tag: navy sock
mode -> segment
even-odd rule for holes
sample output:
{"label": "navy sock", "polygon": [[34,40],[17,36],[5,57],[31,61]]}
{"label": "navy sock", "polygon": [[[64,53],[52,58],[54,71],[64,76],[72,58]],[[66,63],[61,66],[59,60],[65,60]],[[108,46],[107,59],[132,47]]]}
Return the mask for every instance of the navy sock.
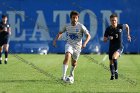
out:
{"label": "navy sock", "polygon": [[118,66],[117,59],[113,59],[115,71],[117,72],[118,68]]}
{"label": "navy sock", "polygon": [[114,65],[112,64],[110,64],[110,68],[111,76],[114,76]]}
{"label": "navy sock", "polygon": [[0,57],[2,57],[2,52],[0,52]]}
{"label": "navy sock", "polygon": [[8,58],[8,53],[9,52],[5,51],[5,58]]}

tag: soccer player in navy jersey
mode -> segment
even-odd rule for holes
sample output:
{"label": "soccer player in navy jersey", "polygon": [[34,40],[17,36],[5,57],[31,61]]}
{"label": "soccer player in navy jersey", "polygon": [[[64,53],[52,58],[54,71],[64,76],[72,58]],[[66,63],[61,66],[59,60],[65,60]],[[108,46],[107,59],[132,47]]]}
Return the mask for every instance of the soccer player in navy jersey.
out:
{"label": "soccer player in navy jersey", "polygon": [[[79,22],[78,21],[79,17],[79,13],[76,11],[71,11],[70,15],[71,23],[67,24],[58,34],[54,40],[53,43],[54,46],[56,46],[56,41],[63,35],[61,34],[65,32],[66,34],[67,42],[65,46],[65,57],[63,62],[63,66],[62,79],[63,80],[65,81],[67,69],[68,69],[68,64],[71,58],[71,62],[72,62],[71,64],[70,77],[73,77],[74,79],[74,69],[76,68],[77,62],[78,59],[82,48],[85,48],[90,39],[91,36],[90,36],[89,32],[85,26]],[[82,39],[84,33],[86,37],[86,39],[82,44]]]}
{"label": "soccer player in navy jersey", "polygon": [[110,80],[111,80],[115,79],[113,78],[118,79],[118,67],[117,60],[123,51],[123,47],[124,49],[122,42],[122,31],[125,30],[127,31],[127,35],[128,41],[132,41],[131,40],[130,32],[128,24],[118,24],[118,16],[116,14],[112,14],[110,17],[111,26],[110,24],[110,26],[106,28],[106,30],[104,34],[104,42],[107,42],[108,40],[110,41],[109,46],[109,52],[110,68],[111,76]]}
{"label": "soccer player in navy jersey", "polygon": [[8,56],[8,51],[10,38],[9,38],[11,34],[11,32],[10,23],[9,25],[7,21],[9,20],[8,19],[7,15],[2,15],[2,21],[0,23],[0,64],[2,64],[2,50],[4,47],[5,53],[5,59],[4,63],[7,64]]}

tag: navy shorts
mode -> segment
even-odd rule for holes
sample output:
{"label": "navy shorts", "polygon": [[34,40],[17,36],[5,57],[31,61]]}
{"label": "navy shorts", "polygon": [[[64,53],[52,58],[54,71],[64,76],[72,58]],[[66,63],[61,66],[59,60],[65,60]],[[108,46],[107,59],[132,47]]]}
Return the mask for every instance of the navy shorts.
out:
{"label": "navy shorts", "polygon": [[117,52],[121,55],[123,51],[123,48],[121,48],[119,49],[115,51],[116,50],[112,51],[109,51],[109,59],[112,60],[113,55],[116,51]]}
{"label": "navy shorts", "polygon": [[7,38],[3,38],[1,39],[0,37],[0,47],[4,45],[5,44],[9,44],[10,40],[10,38],[8,36]]}

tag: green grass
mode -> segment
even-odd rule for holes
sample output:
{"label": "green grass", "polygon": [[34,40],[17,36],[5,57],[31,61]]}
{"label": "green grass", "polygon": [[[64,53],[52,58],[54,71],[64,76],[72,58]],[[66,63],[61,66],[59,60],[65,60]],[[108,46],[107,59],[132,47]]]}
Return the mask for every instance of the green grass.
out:
{"label": "green grass", "polygon": [[[114,92],[118,93],[119,92],[130,92],[128,93],[136,92],[140,92],[140,55],[122,55],[119,59],[119,70],[120,76],[118,80],[116,80],[110,81],[110,72],[106,69],[110,68],[108,67],[109,61],[108,63],[108,58],[104,61],[102,63],[102,59],[106,56],[104,55],[81,55],[78,61],[78,65],[75,71],[75,80],[74,84],[69,85],[71,84],[64,83],[60,80],[62,72],[62,62],[64,58],[64,55],[58,54],[39,55],[35,54],[16,54],[27,61],[23,62],[17,58],[16,59],[15,54],[10,54],[9,56],[9,60],[7,65],[3,64],[0,65],[0,93],[89,93],[104,92],[109,93]],[[68,75],[70,69],[68,69]]]}

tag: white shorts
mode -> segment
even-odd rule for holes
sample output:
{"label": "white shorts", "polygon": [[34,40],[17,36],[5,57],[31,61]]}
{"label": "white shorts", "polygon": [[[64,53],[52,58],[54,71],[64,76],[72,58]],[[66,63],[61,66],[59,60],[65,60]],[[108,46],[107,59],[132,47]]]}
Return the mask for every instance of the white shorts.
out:
{"label": "white shorts", "polygon": [[69,44],[66,44],[65,47],[65,53],[69,52],[70,54],[71,52],[72,58],[73,59],[77,61],[80,55],[81,49],[82,48],[76,48],[76,47]]}

